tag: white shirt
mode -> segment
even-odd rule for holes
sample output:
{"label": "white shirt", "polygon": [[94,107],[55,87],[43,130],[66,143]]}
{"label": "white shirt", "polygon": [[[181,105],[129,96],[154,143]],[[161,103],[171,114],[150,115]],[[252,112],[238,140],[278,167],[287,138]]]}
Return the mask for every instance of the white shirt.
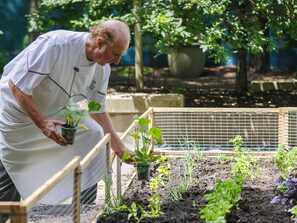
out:
{"label": "white shirt", "polygon": [[[70,98],[74,101],[84,98],[97,101],[102,105],[100,112],[106,112],[105,100],[110,72],[110,65],[101,66],[96,63],[91,63],[87,60],[85,47],[89,34],[87,33],[60,30],[50,32],[42,35],[15,58],[4,68],[2,83],[7,88],[2,90],[9,98],[12,95],[8,88],[7,82],[10,78],[16,86],[24,93],[28,95],[32,95],[34,100],[42,112],[46,115],[50,115],[55,113],[63,108]],[[13,97],[12,101],[15,106],[20,109],[20,107],[15,102]]]}
{"label": "white shirt", "polygon": [[[105,100],[110,72],[110,65],[101,66],[87,60],[85,50],[88,33],[59,30],[50,32],[42,35],[24,50],[5,67],[0,86],[0,157],[6,169],[22,197],[26,198],[77,155],[82,158],[97,144],[104,134],[100,125],[89,116],[80,123],[89,127],[89,131],[78,129],[74,145],[63,147],[57,144],[52,140],[44,136],[40,129],[36,126],[19,105],[9,89],[8,83],[10,79],[24,93],[32,96],[42,113],[50,119],[65,121],[63,117],[58,113],[66,104],[69,100],[74,101],[79,101],[86,98],[97,101],[102,105],[100,112],[105,112]],[[105,151],[102,152],[82,175],[82,190],[86,189],[99,181],[105,175]],[[54,203],[65,200],[72,195],[72,186],[73,180],[70,175],[61,186],[56,188],[46,197],[42,199],[41,203]]]}

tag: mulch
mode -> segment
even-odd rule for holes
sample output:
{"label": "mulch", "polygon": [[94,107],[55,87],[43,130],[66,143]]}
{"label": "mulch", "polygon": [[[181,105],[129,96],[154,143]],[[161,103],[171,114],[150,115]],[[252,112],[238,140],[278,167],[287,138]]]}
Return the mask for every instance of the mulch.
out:
{"label": "mulch", "polygon": [[[235,83],[236,67],[220,66],[216,67],[205,67],[201,76],[194,78],[180,79],[171,75],[168,68],[164,68],[156,69],[151,72],[144,75],[144,90],[141,92],[150,93],[182,93],[185,97],[185,107],[236,107],[267,108],[289,107],[293,107],[297,106],[297,90],[277,90],[262,92],[248,92],[239,94],[235,90]],[[128,76],[121,76],[121,72],[123,71],[124,67],[113,67],[108,90],[109,94],[130,93],[136,92],[134,70],[132,69]],[[248,79],[249,83],[254,80],[294,80],[293,71],[281,70],[274,70],[264,74],[252,72],[248,72]]]}

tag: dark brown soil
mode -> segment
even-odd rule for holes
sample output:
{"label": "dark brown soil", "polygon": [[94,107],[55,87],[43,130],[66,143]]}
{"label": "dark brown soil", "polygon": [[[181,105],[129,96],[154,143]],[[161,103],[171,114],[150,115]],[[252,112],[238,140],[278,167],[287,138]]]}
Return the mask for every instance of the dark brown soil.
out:
{"label": "dark brown soil", "polygon": [[[292,107],[297,106],[297,90],[283,90],[253,93],[249,92],[242,94],[235,93],[235,83],[236,67],[205,67],[203,73],[200,77],[188,79],[179,79],[172,76],[167,68],[156,70],[144,75],[144,88],[143,92],[150,93],[181,93],[185,95],[185,107],[250,107],[263,108]],[[162,198],[162,210],[165,214],[157,219],[145,219],[140,222],[166,222],[170,223],[205,222],[200,219],[199,213],[199,209],[205,206],[206,201],[203,195],[212,191],[217,177],[224,179],[231,177],[230,164],[220,164],[215,160],[204,160],[200,165],[195,168],[194,172],[197,182],[190,187],[187,192],[183,194],[183,199],[179,201],[171,201],[168,190],[169,186],[176,186],[180,181],[184,161],[179,159],[174,159],[170,161],[171,163],[171,177],[159,191]],[[274,196],[276,187],[274,182],[279,176],[279,172],[275,166],[262,160],[261,163],[261,173],[254,181],[248,180],[245,183],[238,209],[234,209],[227,218],[228,223],[234,222],[241,223],[280,223],[291,222],[290,213],[286,212],[282,206],[270,204],[270,202]],[[109,94],[128,93],[136,92],[135,83],[134,70],[131,69],[130,76],[126,77],[121,76],[122,67],[113,67],[109,87]],[[126,192],[123,203],[129,206],[133,202],[147,209],[149,194],[148,183],[133,180],[132,184]],[[248,72],[249,84],[253,80],[293,80],[293,72],[281,70],[273,70],[268,73],[264,74]],[[124,212],[111,215],[98,222],[137,222],[132,220],[127,220],[128,213]]]}
{"label": "dark brown soil", "polygon": [[[194,78],[180,79],[171,75],[168,68],[157,69],[147,73],[144,76],[144,88],[143,92],[150,93],[181,93],[185,95],[185,107],[254,107],[263,108],[292,107],[297,106],[297,90],[283,90],[252,93],[254,92],[249,92],[242,94],[235,93],[235,85],[236,67],[217,66],[219,67],[205,67],[201,76]],[[109,93],[111,94],[136,92],[134,72],[133,68],[130,69],[126,67],[128,71],[128,76],[124,77],[120,75],[123,70],[123,67],[113,67],[109,87]],[[279,70],[271,70],[270,72],[263,74],[252,72],[248,72],[248,79],[249,83],[254,80],[293,80],[293,71]]]}
{"label": "dark brown soil", "polygon": [[[203,195],[212,191],[216,182],[217,178],[226,179],[231,177],[230,161],[223,164],[219,163],[217,158],[208,158],[204,160],[196,162],[197,166],[193,169],[194,179],[195,179],[186,192],[182,194],[183,199],[179,201],[172,201],[168,188],[171,187],[175,188],[181,181],[184,170],[184,166],[185,160],[180,158],[173,158],[170,160],[171,168],[171,173],[170,177],[165,179],[165,184],[158,191],[162,200],[162,211],[165,213],[159,218],[142,220],[141,222],[175,223],[200,222],[205,222],[200,219],[199,210],[205,206],[206,201]],[[269,204],[275,194],[275,184],[274,182],[279,175],[279,172],[274,164],[263,159],[259,159],[261,171],[257,178],[253,180],[246,180],[241,196],[238,209],[234,209],[227,217],[227,223],[233,223],[237,222],[244,223],[283,223],[291,222],[290,213],[286,212],[281,205]],[[134,202],[147,210],[148,200],[152,193],[148,188],[149,183],[140,181],[134,179],[131,185],[126,192],[124,198],[123,203],[129,206]],[[127,220],[128,212],[115,213],[104,218],[100,218],[98,222],[106,223],[121,222],[137,222],[133,220]],[[152,177],[156,176],[156,172],[152,172]]]}

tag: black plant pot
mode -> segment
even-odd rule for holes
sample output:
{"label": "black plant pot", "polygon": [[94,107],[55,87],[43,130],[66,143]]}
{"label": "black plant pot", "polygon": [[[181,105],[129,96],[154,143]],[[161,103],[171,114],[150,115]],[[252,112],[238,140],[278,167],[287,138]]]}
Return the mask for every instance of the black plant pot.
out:
{"label": "black plant pot", "polygon": [[76,134],[77,126],[76,128],[65,126],[67,125],[63,125],[61,126],[62,136],[67,140],[67,144],[68,144],[72,145],[74,142]]}
{"label": "black plant pot", "polygon": [[149,163],[145,163],[139,162],[137,163],[136,164],[137,173],[138,177],[138,180],[144,180],[149,181],[150,177],[150,165]]}

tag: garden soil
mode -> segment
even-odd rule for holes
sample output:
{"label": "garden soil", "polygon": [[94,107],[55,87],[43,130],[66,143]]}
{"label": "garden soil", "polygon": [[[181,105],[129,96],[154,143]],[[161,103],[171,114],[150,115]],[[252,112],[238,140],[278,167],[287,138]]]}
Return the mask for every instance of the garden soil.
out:
{"label": "garden soil", "polygon": [[[220,67],[205,67],[201,76],[195,78],[181,79],[173,77],[167,68],[156,69],[144,76],[144,88],[143,92],[150,93],[182,93],[185,97],[185,107],[248,107],[263,108],[292,107],[297,106],[297,90],[282,90],[252,93],[251,91],[239,94],[235,92],[235,85],[236,67],[218,66]],[[168,185],[172,186],[180,181],[180,176],[183,166],[183,161],[179,159],[170,160],[172,174],[168,181],[160,190],[163,204],[162,209],[164,215],[158,219],[147,219],[140,222],[168,222],[172,223],[203,222],[199,217],[199,209],[205,205],[204,194],[211,192],[218,177],[227,178],[231,176],[229,164],[219,164],[214,160],[204,160],[200,165],[196,167],[194,172],[197,180],[197,184],[191,186],[187,192],[183,194],[183,199],[179,201],[172,201],[169,196]],[[260,176],[254,180],[246,181],[239,203],[239,209],[233,209],[226,222],[257,223],[287,223],[291,222],[290,215],[282,206],[269,204],[271,200],[274,196],[276,187],[274,182],[279,175],[279,173],[274,165],[261,161],[262,167]],[[132,68],[127,77],[120,75],[124,68],[115,66],[112,70],[108,91],[109,94],[131,93],[136,92],[134,73]],[[128,189],[125,195],[124,203],[128,205],[134,202],[144,207],[147,206],[150,193],[148,189],[148,182],[142,182],[134,179]],[[293,75],[294,71],[272,70],[270,72],[263,74],[252,72],[248,73],[249,84],[254,80],[283,80],[294,81]],[[30,217],[29,222],[40,223],[62,223],[71,222],[71,215],[68,209],[61,216],[61,212],[56,216],[48,216],[44,215],[44,210],[36,209],[34,214],[34,218]],[[85,223],[94,222],[94,217],[98,212],[98,204],[93,204],[84,209],[81,223]],[[127,219],[127,213],[119,213],[100,220],[99,222],[134,222]],[[131,177],[131,173],[122,177],[124,181],[129,181]],[[152,171],[152,177],[156,173]],[[47,209],[51,207],[44,207]]]}
{"label": "garden soil", "polygon": [[[198,162],[193,171],[194,181],[185,193],[182,194],[182,199],[178,201],[173,201],[170,196],[169,187],[176,188],[181,181],[184,170],[185,159],[179,158],[172,158],[170,161],[171,168],[170,170],[171,174],[169,178],[165,178],[163,187],[159,188],[158,192],[162,200],[162,205],[161,209],[164,213],[161,217],[153,219],[145,219],[140,222],[151,223],[181,223],[196,222],[194,223],[205,222],[200,219],[199,210],[204,207],[206,203],[205,194],[211,193],[219,177],[222,180],[232,177],[231,172],[230,161],[223,164],[219,163],[217,158],[208,158]],[[276,166],[267,159],[259,159],[260,169],[260,174],[254,180],[248,179],[245,181],[244,186],[239,203],[238,208],[233,208],[231,212],[227,217],[227,223],[233,223],[237,222],[244,223],[287,223],[291,222],[290,213],[286,212],[283,205],[269,204],[275,195],[275,190],[276,186],[275,181],[280,174]],[[151,195],[149,188],[149,182],[143,181],[139,181],[135,178],[125,194],[123,203],[129,206],[134,202],[147,210],[148,200]],[[98,222],[105,223],[138,222],[134,220],[127,220],[128,216],[128,212],[115,213],[104,218],[102,217],[98,219]],[[156,171],[152,171],[151,177],[156,176]]]}

